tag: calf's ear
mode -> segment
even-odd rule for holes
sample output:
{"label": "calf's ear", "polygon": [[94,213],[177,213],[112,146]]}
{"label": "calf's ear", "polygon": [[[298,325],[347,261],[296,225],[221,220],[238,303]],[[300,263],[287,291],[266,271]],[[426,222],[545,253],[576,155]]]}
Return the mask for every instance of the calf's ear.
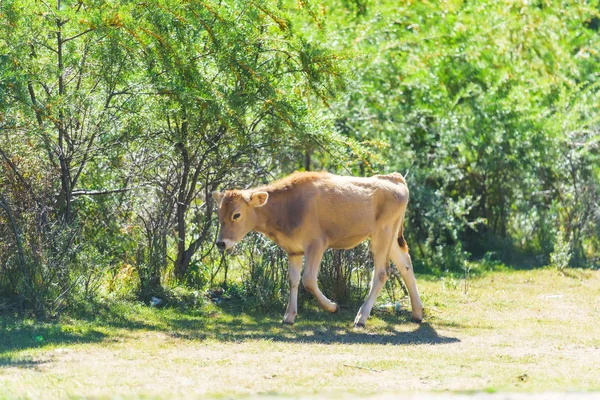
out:
{"label": "calf's ear", "polygon": [[254,207],[260,207],[264,206],[267,202],[269,196],[267,192],[255,192],[257,193],[253,193],[247,201],[249,206]]}
{"label": "calf's ear", "polygon": [[217,204],[221,204],[220,203],[224,195],[224,193],[216,191],[214,191],[213,193],[212,191],[212,196],[214,200],[215,200]]}

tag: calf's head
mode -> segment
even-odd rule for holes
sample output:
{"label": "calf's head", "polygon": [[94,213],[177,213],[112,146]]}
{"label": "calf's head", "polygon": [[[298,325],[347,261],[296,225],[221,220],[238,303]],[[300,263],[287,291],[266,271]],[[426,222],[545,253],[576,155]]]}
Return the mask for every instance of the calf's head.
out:
{"label": "calf's head", "polygon": [[255,228],[257,219],[256,208],[264,206],[267,202],[269,196],[267,192],[253,192],[232,190],[224,192],[213,192],[212,195],[218,206],[218,215],[220,226],[219,233],[216,244],[219,250],[223,251],[231,248],[245,237],[247,233]]}

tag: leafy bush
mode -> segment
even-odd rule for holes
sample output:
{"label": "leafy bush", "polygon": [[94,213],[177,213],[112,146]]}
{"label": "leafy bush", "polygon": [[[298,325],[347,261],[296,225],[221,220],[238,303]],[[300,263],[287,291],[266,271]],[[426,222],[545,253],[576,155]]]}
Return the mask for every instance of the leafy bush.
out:
{"label": "leafy bush", "polygon": [[560,270],[563,270],[569,266],[570,260],[572,255],[570,251],[570,247],[568,242],[564,241],[562,232],[557,234],[555,245],[553,251],[550,255],[550,264]]}

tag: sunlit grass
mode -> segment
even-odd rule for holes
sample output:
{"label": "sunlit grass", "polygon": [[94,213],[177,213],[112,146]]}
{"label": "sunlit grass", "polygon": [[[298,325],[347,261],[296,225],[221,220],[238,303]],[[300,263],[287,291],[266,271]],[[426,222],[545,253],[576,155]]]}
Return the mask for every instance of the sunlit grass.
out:
{"label": "sunlit grass", "polygon": [[418,280],[426,309],[426,321],[421,325],[411,323],[407,302],[403,299],[400,314],[387,310],[376,311],[365,330],[354,331],[352,324],[356,309],[345,308],[337,315],[325,313],[310,305],[305,306],[293,327],[281,326],[282,313],[253,312],[238,302],[226,301],[218,305],[208,302],[194,309],[156,308],[129,302],[108,302],[78,315],[65,316],[53,323],[6,317],[1,317],[0,364],[0,397],[53,397],[88,396],[111,397],[219,397],[253,395],[264,393],[287,395],[406,393],[417,391],[532,391],[599,390],[600,339],[594,327],[600,326],[600,271],[570,270],[565,272],[547,269],[527,271],[501,271],[482,273],[465,283],[458,276]]}

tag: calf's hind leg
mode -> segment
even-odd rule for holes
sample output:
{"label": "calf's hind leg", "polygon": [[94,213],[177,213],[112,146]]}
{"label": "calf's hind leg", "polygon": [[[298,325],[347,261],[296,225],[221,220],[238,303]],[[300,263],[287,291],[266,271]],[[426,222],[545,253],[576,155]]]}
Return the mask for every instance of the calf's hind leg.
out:
{"label": "calf's hind leg", "polygon": [[418,323],[422,322],[423,316],[423,307],[417,287],[412,264],[411,259],[406,246],[402,247],[394,240],[390,252],[391,259],[396,265],[403,278],[409,292],[412,310],[412,321]]}
{"label": "calf's hind leg", "polygon": [[374,270],[369,293],[366,300],[359,310],[354,322],[354,327],[364,327],[374,304],[380,292],[388,278],[389,254],[390,248],[393,238],[393,230],[389,227],[384,227],[372,236],[371,245],[371,249],[374,259]]}
{"label": "calf's hind leg", "polygon": [[327,298],[320,290],[318,286],[317,276],[325,247],[319,244],[313,244],[305,253],[305,268],[302,277],[302,282],[306,290],[313,294],[321,308],[330,312],[339,312],[339,306]]}

